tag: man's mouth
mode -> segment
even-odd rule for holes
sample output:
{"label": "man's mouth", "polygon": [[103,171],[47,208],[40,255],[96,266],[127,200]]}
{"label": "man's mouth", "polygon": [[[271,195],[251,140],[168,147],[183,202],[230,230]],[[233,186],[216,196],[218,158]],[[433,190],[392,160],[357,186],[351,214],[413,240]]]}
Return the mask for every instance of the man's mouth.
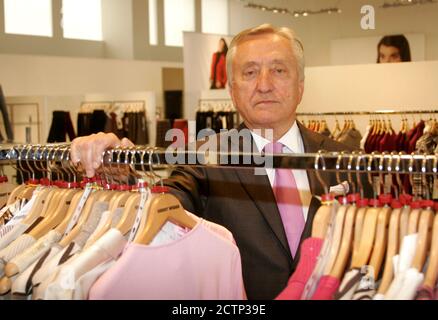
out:
{"label": "man's mouth", "polygon": [[277,103],[277,101],[273,100],[262,100],[257,102],[256,101],[255,106],[263,104],[265,105]]}

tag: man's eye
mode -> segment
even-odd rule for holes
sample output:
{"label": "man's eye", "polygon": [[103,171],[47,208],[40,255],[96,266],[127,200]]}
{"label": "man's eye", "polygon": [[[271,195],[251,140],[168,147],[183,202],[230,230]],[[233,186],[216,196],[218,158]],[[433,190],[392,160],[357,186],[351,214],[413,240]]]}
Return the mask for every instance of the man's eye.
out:
{"label": "man's eye", "polygon": [[255,74],[255,70],[247,70],[245,71],[244,72],[244,76],[249,77],[253,76]]}

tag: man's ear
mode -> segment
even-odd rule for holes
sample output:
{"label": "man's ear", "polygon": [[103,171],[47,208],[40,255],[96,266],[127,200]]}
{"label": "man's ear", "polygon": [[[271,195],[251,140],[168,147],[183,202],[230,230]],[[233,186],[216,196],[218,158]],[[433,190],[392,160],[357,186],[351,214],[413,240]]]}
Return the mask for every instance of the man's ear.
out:
{"label": "man's ear", "polygon": [[235,105],[234,93],[232,83],[230,82],[228,82],[228,88],[229,94],[232,100],[234,105]]}
{"label": "man's ear", "polygon": [[303,96],[304,90],[304,80],[302,81],[300,81],[298,85],[298,104],[300,104]]}

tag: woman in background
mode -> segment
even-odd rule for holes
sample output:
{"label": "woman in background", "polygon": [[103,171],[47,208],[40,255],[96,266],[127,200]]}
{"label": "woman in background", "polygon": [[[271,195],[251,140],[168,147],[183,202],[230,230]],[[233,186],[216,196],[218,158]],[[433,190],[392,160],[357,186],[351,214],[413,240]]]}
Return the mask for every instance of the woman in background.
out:
{"label": "woman in background", "polygon": [[378,55],[377,59],[377,63],[407,62],[411,60],[411,56],[409,43],[407,39],[404,35],[389,35],[383,37],[380,41],[377,47]]}
{"label": "woman in background", "polygon": [[226,68],[226,57],[228,49],[227,43],[223,37],[219,41],[218,51],[213,54],[211,66],[210,81],[210,89],[224,89],[227,81]]}

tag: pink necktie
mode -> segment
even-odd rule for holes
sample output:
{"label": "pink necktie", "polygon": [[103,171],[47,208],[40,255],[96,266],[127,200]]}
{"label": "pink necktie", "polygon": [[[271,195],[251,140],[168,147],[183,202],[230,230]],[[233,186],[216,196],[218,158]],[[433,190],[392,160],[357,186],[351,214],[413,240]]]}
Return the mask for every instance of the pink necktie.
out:
{"label": "pink necktie", "polygon": [[[295,256],[305,224],[301,199],[292,170],[288,169],[275,169],[275,175],[273,187],[273,191],[275,196],[289,246],[293,257]],[[282,153],[283,144],[279,142],[274,142],[265,146],[265,153]]]}

